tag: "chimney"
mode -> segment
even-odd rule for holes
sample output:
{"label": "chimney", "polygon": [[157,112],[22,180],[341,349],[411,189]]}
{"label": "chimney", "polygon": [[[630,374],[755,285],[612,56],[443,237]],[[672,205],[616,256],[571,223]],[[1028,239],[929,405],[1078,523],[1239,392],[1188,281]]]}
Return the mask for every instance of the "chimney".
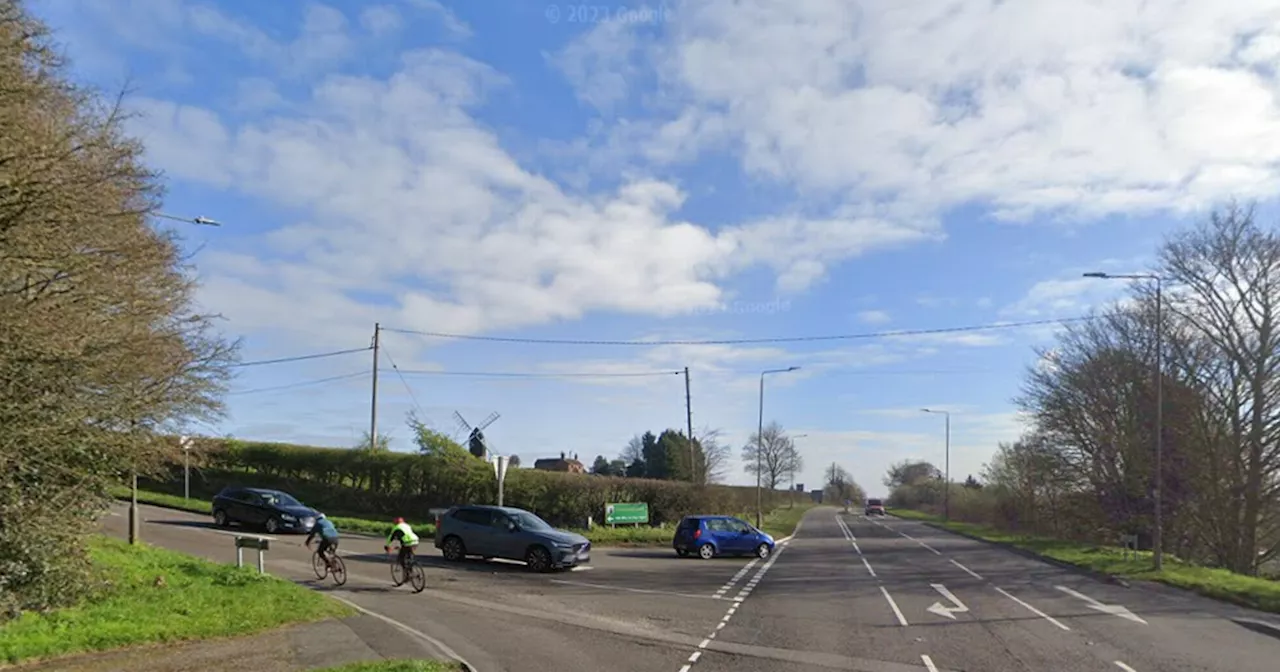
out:
{"label": "chimney", "polygon": [[579,458],[577,453],[575,453],[573,457],[573,458],[576,462]]}
{"label": "chimney", "polygon": [[566,452],[562,451],[560,453],[560,459],[563,460],[565,459],[565,453]]}

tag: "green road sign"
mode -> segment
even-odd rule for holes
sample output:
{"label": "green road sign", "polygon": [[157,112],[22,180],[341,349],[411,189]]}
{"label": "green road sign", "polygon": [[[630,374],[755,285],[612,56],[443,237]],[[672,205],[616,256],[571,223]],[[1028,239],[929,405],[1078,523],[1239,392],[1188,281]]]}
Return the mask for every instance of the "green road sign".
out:
{"label": "green road sign", "polygon": [[644,523],[649,523],[649,511],[647,503],[612,503],[605,506],[605,524]]}

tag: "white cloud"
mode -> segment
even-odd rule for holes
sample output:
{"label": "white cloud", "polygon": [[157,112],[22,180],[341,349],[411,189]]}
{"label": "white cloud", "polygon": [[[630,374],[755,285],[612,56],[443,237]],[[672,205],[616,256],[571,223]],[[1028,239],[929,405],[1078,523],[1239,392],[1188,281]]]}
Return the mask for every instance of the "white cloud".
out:
{"label": "white cloud", "polygon": [[398,31],[403,26],[403,20],[399,12],[394,6],[386,5],[372,5],[362,10],[359,16],[359,20],[362,27],[374,36],[383,37]]}
{"label": "white cloud", "polygon": [[1127,288],[1123,281],[1079,277],[1072,277],[1043,280],[1034,284],[1021,299],[1001,309],[1000,315],[1036,318],[1077,317],[1086,313],[1091,309],[1120,297]]}
{"label": "white cloud", "polygon": [[440,20],[448,33],[455,38],[464,38],[469,37],[473,34],[470,26],[456,16],[451,10],[444,6],[437,0],[408,0],[409,4],[423,10],[428,14],[434,16]]}
{"label": "white cloud", "polygon": [[612,193],[583,198],[566,194],[557,184],[523,168],[499,146],[496,136],[473,120],[469,111],[506,80],[486,66],[449,52],[430,50],[406,54],[402,68],[387,81],[334,75],[318,82],[308,103],[234,128],[212,111],[144,98],[135,104],[147,114],[133,128],[145,140],[152,160],[172,176],[235,189],[281,206],[302,209],[309,219],[273,231],[255,247],[255,256],[274,253],[283,259],[255,262],[245,257],[210,255],[207,265],[212,277],[204,297],[211,307],[232,317],[240,329],[287,327],[302,336],[333,329],[335,319],[365,328],[373,311],[350,298],[358,293],[382,294],[395,307],[382,309],[383,321],[407,328],[468,333],[579,318],[588,311],[605,310],[668,316],[722,305],[726,277],[761,264],[775,270],[783,290],[795,291],[823,276],[829,264],[870,250],[904,244],[933,235],[922,226],[897,226],[869,208],[816,222],[793,217],[765,219],[716,231],[671,217],[686,197],[674,184],[640,177]]}
{"label": "white cloud", "polygon": [[[843,0],[779,3],[768,0],[692,0],[680,3],[658,44],[635,52],[650,55],[665,100],[684,103],[671,118],[713,118],[749,173],[814,194],[841,195],[853,202],[896,200],[939,211],[968,202],[988,203],[999,218],[1022,220],[1038,215],[1086,216],[1201,207],[1223,196],[1264,196],[1280,187],[1280,115],[1276,69],[1262,66],[1280,43],[1280,6],[1274,3],[1117,0],[1098,2],[1055,0],[851,4]],[[586,62],[600,57],[589,52],[595,36],[585,36],[564,53]]]}
{"label": "white cloud", "polygon": [[857,316],[859,320],[865,323],[875,325],[885,324],[891,321],[891,317],[887,312],[880,310],[869,310],[859,312]]}

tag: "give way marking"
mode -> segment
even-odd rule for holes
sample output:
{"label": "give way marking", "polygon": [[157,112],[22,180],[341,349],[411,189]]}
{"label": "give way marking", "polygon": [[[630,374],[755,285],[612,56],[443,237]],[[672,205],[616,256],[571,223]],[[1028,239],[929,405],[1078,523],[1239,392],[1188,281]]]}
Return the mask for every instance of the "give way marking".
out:
{"label": "give way marking", "polygon": [[956,620],[955,613],[964,613],[969,611],[969,608],[964,604],[942,584],[931,584],[929,585],[950,601],[954,606],[949,607],[944,605],[940,602],[936,602],[926,609],[930,612],[953,620]]}
{"label": "give way marking", "polygon": [[1140,617],[1134,614],[1125,607],[1121,605],[1112,605],[1104,604],[1095,599],[1067,587],[1058,585],[1054,587],[1058,590],[1086,602],[1088,607],[1097,611],[1113,615],[1142,624],[1148,623]]}

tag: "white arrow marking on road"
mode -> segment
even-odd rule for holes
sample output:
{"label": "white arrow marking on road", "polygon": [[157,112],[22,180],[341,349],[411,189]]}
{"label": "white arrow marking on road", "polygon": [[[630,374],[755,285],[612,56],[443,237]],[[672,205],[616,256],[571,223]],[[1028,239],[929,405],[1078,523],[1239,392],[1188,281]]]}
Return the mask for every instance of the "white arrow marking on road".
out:
{"label": "white arrow marking on road", "polygon": [[1056,589],[1086,602],[1087,606],[1095,610],[1113,615],[1142,624],[1148,623],[1140,617],[1134,614],[1122,605],[1110,605],[1104,604],[1095,599],[1064,586],[1055,586]]}
{"label": "white arrow marking on road", "polygon": [[926,609],[928,611],[955,620],[956,618],[954,614],[968,612],[969,608],[966,606],[957,598],[942,584],[929,584],[956,606],[950,607],[945,606],[940,602],[936,602]]}

